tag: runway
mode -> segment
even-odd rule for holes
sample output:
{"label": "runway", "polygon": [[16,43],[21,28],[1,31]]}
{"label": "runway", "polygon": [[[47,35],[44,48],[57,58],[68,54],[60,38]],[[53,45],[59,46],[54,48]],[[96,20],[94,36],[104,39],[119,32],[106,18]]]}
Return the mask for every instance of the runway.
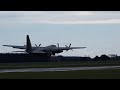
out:
{"label": "runway", "polygon": [[72,71],[85,70],[100,70],[113,69],[120,69],[120,66],[99,66],[95,67],[66,67],[62,68],[64,67],[60,68],[32,68],[18,69],[2,69],[1,68],[0,73],[4,73],[17,72],[49,72],[62,71]]}

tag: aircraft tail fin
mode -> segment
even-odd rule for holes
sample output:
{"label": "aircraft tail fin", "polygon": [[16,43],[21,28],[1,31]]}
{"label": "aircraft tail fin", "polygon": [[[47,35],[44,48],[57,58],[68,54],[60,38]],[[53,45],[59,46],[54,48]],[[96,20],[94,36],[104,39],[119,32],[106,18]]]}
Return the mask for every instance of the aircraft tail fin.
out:
{"label": "aircraft tail fin", "polygon": [[31,43],[30,40],[29,35],[27,35],[27,39],[26,42],[27,40],[26,45],[26,51],[27,53],[31,53],[32,49]]}

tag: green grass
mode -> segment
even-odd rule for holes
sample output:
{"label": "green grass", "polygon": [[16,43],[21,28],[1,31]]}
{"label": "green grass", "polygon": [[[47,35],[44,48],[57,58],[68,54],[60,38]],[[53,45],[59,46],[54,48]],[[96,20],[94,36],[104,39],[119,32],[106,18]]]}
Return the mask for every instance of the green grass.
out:
{"label": "green grass", "polygon": [[84,62],[80,61],[82,62],[78,61],[74,61],[76,62],[38,62],[24,63],[0,63],[0,69],[9,69],[24,68],[45,68],[60,67],[74,67],[89,66],[111,66],[112,65],[117,66],[118,65],[119,66],[120,65],[120,61],[92,61]]}
{"label": "green grass", "polygon": [[[120,69],[113,69],[109,70],[91,70],[75,71],[59,72],[32,72],[16,73],[0,73],[0,79],[120,79]],[[7,69],[24,68],[44,68],[61,67],[73,67],[90,66],[113,66],[111,65],[116,66],[120,66],[120,61],[94,61],[84,62],[80,61],[76,61],[74,62],[39,62],[23,63],[0,63],[0,69]]]}
{"label": "green grass", "polygon": [[113,69],[109,70],[89,70],[79,71],[75,71],[59,72],[32,72],[16,73],[1,73],[0,75],[0,79],[120,79],[120,69]]}

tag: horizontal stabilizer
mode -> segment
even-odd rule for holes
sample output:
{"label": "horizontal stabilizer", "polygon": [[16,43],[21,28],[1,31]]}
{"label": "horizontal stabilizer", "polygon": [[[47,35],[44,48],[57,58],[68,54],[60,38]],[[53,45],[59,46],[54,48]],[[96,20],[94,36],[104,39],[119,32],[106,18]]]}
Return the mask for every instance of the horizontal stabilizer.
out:
{"label": "horizontal stabilizer", "polygon": [[14,52],[26,52],[24,51],[11,51]]}
{"label": "horizontal stabilizer", "polygon": [[26,46],[22,46],[10,45],[3,45],[3,46],[16,48],[21,49],[26,49]]}
{"label": "horizontal stabilizer", "polygon": [[12,45],[2,45],[4,46],[13,47]]}

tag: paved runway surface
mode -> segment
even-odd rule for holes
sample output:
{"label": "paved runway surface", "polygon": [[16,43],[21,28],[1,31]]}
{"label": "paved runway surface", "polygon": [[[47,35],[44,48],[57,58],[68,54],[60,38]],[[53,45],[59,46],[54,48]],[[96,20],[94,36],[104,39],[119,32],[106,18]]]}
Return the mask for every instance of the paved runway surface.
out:
{"label": "paved runway surface", "polygon": [[33,68],[19,69],[1,69],[0,72],[1,73],[16,72],[43,72],[50,71],[48,72],[53,71],[71,71],[84,70],[99,70],[112,69],[117,69],[115,68],[120,69],[120,66],[100,66],[98,67],[72,67],[58,68]]}

